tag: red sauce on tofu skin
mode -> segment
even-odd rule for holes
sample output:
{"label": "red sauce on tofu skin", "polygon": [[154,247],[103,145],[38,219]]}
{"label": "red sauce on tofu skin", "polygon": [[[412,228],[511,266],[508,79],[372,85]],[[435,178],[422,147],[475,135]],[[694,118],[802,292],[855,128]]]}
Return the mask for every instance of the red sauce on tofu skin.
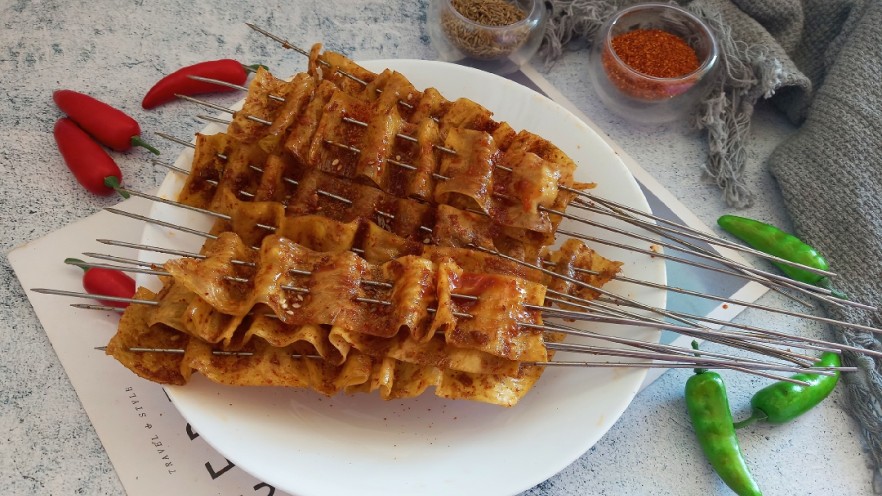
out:
{"label": "red sauce on tofu skin", "polygon": [[[466,273],[459,276],[456,288],[456,293],[479,297],[489,289],[499,284],[500,279],[481,274]],[[458,325],[451,333],[452,340],[461,343],[471,343],[478,346],[485,346],[490,343],[489,330],[480,329],[467,331]],[[453,302],[454,311],[469,314],[473,314],[479,302],[457,297]],[[502,304],[497,308],[488,309],[485,302],[483,307],[485,312],[490,311],[500,315],[508,313],[508,309]],[[511,333],[513,329],[494,329],[498,332]]]}

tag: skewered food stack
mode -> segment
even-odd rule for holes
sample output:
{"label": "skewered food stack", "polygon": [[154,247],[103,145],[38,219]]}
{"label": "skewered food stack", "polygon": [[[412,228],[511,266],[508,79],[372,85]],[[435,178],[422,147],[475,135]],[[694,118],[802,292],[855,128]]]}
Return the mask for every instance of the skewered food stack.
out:
{"label": "skewered food stack", "polygon": [[[439,396],[513,405],[534,385],[550,355],[544,343],[562,340],[561,334],[541,331],[546,290],[588,300],[619,271],[620,263],[605,259],[578,240],[569,239],[559,249],[551,249],[562,213],[576,193],[592,186],[573,182],[574,162],[546,139],[492,120],[490,111],[467,99],[448,101],[435,89],[417,90],[398,72],[372,73],[340,55],[314,46],[307,71],[286,82],[261,69],[251,83],[246,100],[224,134],[198,135],[192,168],[177,201],[228,216],[215,223],[199,257],[166,262],[161,292],[140,289],[137,297],[146,303],[129,307],[106,351],[140,376],[162,383],[184,384],[194,370],[222,384],[308,387],[325,394],[379,390],[384,399],[416,396],[432,385]],[[137,351],[146,349],[183,350],[179,354]]]}

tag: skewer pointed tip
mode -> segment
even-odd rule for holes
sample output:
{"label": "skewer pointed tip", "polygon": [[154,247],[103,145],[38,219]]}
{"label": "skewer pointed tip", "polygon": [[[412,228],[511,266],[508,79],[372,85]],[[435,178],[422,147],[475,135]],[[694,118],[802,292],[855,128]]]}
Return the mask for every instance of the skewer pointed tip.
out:
{"label": "skewer pointed tip", "polygon": [[93,348],[98,351],[106,351],[107,347],[105,346],[101,346]]}

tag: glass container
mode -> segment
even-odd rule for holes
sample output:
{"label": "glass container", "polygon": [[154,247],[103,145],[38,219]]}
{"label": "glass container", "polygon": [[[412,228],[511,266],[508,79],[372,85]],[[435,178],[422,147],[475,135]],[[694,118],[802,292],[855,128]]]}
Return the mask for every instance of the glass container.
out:
{"label": "glass container", "polygon": [[456,5],[468,4],[475,6],[478,2],[466,0],[431,0],[428,8],[427,23],[430,39],[434,48],[438,51],[440,60],[458,63],[502,75],[508,74],[515,71],[535,54],[541,43],[547,17],[546,7],[541,0],[497,0],[496,4],[503,1],[520,10],[524,15],[523,19],[506,25],[496,26],[481,24],[457,10]]}
{"label": "glass container", "polygon": [[[711,29],[700,19],[682,8],[668,4],[649,3],[636,5],[619,11],[606,21],[599,31],[591,48],[590,78],[600,100],[612,111],[628,119],[643,123],[663,123],[686,117],[709,91],[711,85],[716,79],[719,62],[719,50],[717,41]],[[676,35],[684,41],[694,50],[698,60],[698,68],[682,76],[669,78],[655,77],[639,72],[624,62],[613,48],[613,38],[636,30],[659,30]],[[665,57],[670,54],[659,52],[650,56]]]}

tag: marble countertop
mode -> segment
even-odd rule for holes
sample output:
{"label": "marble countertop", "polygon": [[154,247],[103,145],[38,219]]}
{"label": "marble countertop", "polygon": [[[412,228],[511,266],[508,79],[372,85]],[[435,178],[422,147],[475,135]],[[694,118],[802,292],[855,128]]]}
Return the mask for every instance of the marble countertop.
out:
{"label": "marble countertop", "polygon": [[[0,4],[4,28],[0,33],[0,73],[3,77],[0,119],[0,168],[4,175],[0,189],[0,250],[4,253],[118,201],[89,194],[68,177],[52,137],[52,127],[60,115],[51,98],[53,90],[65,88],[86,92],[121,108],[140,121],[146,137],[158,130],[187,137],[198,124],[189,105],[169,105],[147,112],[139,106],[145,90],[161,76],[185,65],[209,59],[228,58],[267,64],[278,73],[293,73],[304,69],[305,60],[272,44],[243,25],[248,20],[306,45],[318,41],[357,60],[388,58],[435,59],[426,31],[426,2],[319,0],[291,2],[180,1],[119,3],[105,0],[33,2],[22,0]],[[0,492],[4,494],[122,494],[124,490],[4,255],[0,260]],[[727,494],[727,490],[705,462],[692,433],[681,392],[689,370],[669,371],[639,395],[618,422],[595,446],[559,474],[527,491],[527,495],[642,494]],[[819,407],[792,424],[776,427],[759,426],[739,433],[751,470],[767,494],[871,494],[871,476],[855,422],[840,408],[844,397],[837,391]],[[710,226],[720,214],[730,213],[716,187],[701,178],[705,147],[701,134],[681,123],[652,127],[636,126],[609,114],[590,92],[586,51],[571,51],[544,76],[652,175]],[[775,183],[763,163],[773,148],[795,130],[780,114],[762,104],[756,113],[749,150],[748,184],[757,192],[756,205],[739,213],[787,227],[788,221]],[[165,172],[150,165],[146,151],[115,154],[130,187],[141,191],[156,189]],[[828,339],[823,326],[748,310],[738,320]],[[750,394],[768,381],[737,374],[726,374],[735,416],[745,416]],[[789,309],[793,305],[779,295],[767,294],[760,302]],[[237,95],[215,98],[221,104],[236,101]]]}

